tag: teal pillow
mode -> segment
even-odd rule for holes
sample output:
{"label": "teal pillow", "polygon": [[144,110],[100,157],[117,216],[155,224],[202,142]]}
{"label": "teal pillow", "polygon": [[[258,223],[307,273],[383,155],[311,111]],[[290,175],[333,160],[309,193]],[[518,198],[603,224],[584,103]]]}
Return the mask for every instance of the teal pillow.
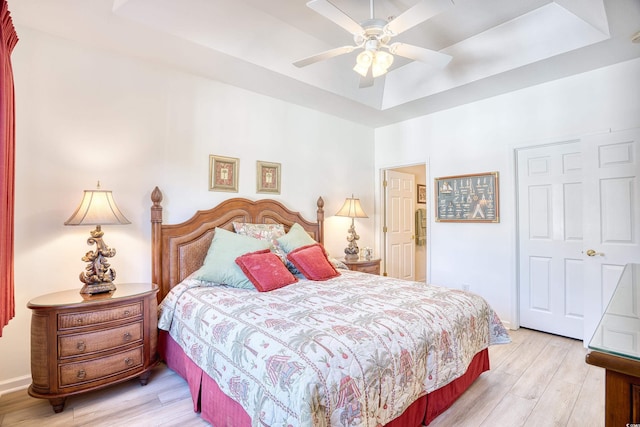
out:
{"label": "teal pillow", "polygon": [[202,266],[194,275],[195,279],[223,284],[237,288],[256,289],[241,269],[235,262],[236,258],[245,254],[269,248],[269,242],[237,234],[221,228],[216,228],[214,236]]}
{"label": "teal pillow", "polygon": [[283,236],[276,239],[281,249],[286,253],[288,253],[300,247],[315,244],[317,243],[305,230],[302,226],[297,223],[294,223],[288,232]]}

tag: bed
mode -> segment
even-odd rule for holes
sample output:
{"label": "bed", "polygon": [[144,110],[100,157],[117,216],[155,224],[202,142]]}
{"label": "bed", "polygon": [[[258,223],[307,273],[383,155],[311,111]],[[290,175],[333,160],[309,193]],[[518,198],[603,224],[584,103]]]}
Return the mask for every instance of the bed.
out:
{"label": "bed", "polygon": [[[310,221],[275,200],[230,199],[209,210],[196,212],[192,218],[180,224],[162,224],[162,194],[156,186],[151,196],[152,252],[152,279],[159,287],[159,350],[166,365],[188,381],[195,411],[214,426],[375,426],[402,427],[427,425],[453,403],[481,373],[489,369],[488,345],[511,342],[496,313],[482,298],[471,293],[347,270],[322,249],[324,230],[324,200],[318,199],[316,221]],[[245,283],[228,285],[237,279],[206,275],[230,272],[226,259],[235,259]],[[251,234],[275,228],[278,232],[264,236]],[[281,256],[285,257],[273,262],[274,252]],[[296,281],[290,283],[291,270]]]}

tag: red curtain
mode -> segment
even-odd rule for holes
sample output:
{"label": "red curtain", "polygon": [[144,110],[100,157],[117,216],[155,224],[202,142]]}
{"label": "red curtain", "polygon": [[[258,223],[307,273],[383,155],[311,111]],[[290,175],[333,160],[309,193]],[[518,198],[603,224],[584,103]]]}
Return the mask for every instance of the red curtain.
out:
{"label": "red curtain", "polygon": [[14,85],[10,55],[18,40],[8,9],[7,0],[0,0],[0,336],[2,336],[2,330],[15,315],[14,284],[14,271],[13,267],[14,249],[14,205],[15,173],[15,118]]}

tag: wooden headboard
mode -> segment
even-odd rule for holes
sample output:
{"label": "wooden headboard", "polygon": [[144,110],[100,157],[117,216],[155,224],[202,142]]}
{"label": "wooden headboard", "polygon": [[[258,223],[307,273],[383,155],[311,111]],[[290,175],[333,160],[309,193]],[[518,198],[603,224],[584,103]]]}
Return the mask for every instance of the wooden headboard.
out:
{"label": "wooden headboard", "polygon": [[320,196],[317,202],[317,222],[311,222],[302,217],[299,212],[293,212],[277,201],[268,199],[253,201],[241,198],[229,199],[208,210],[198,211],[188,220],[179,224],[162,224],[162,193],[156,186],[151,195],[152,257],[152,281],[159,286],[158,298],[160,302],[171,288],[179,283],[202,265],[214,234],[214,229],[218,227],[233,231],[233,222],[257,223],[274,223],[283,224],[286,231],[295,223],[300,224],[318,243],[323,243],[324,201]]}

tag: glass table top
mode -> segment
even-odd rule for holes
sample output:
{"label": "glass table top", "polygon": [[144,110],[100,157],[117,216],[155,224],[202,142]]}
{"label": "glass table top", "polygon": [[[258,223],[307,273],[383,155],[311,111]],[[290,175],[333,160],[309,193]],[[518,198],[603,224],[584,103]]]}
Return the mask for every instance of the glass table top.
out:
{"label": "glass table top", "polygon": [[613,293],[610,301],[588,346],[590,349],[619,356],[640,360],[640,264],[632,263],[626,265]]}

